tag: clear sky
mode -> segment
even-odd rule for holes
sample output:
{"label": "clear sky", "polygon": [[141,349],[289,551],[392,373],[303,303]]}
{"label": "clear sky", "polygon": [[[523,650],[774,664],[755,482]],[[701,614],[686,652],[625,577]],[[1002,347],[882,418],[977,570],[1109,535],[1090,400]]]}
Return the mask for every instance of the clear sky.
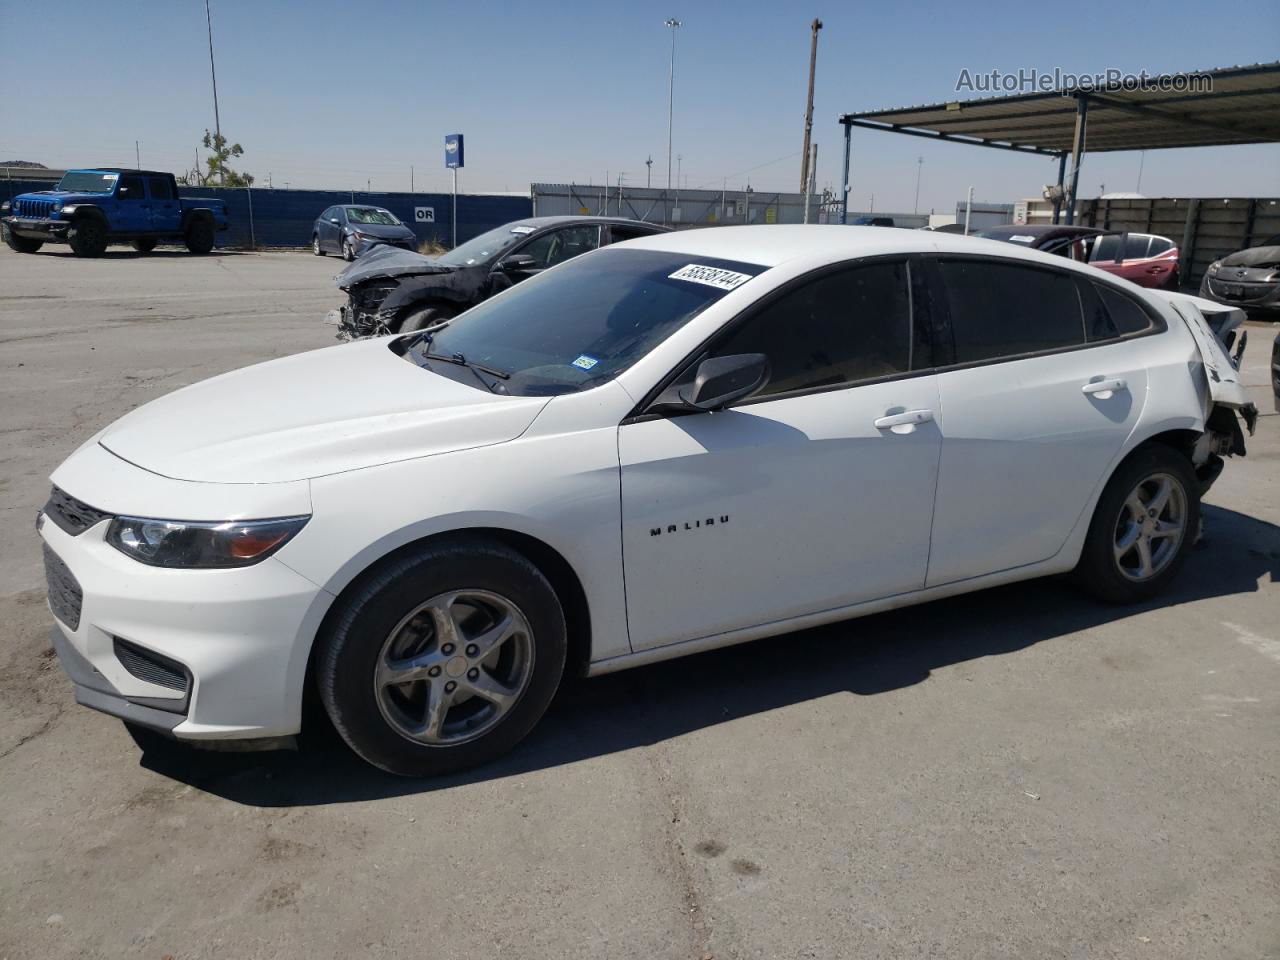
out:
{"label": "clear sky", "polygon": [[[650,155],[654,186],[665,184],[669,34],[664,18],[682,19],[677,41],[674,148],[687,186],[797,190],[811,18],[821,17],[814,128],[821,185],[838,180],[839,112],[950,100],[961,70],[1176,71],[1276,60],[1280,55],[1280,3],[1254,4],[1227,26],[1204,2],[1050,4],[923,2],[882,3],[673,0],[649,2],[445,2],[441,0],[211,0],[223,132],[247,150],[239,167],[277,186],[405,190],[413,164],[418,190],[448,189],[441,142],[446,132],[467,134],[467,166],[460,176],[461,190],[526,192],[531,181],[615,182],[643,185]],[[6,49],[6,94],[0,101],[0,160],[29,159],[53,166],[133,163],[136,138],[144,166],[180,171],[193,165],[195,148],[213,116],[203,0],[116,0],[101,2],[0,0],[0,33]],[[924,158],[919,208],[950,212],[972,184],[979,200],[1006,201],[1035,196],[1055,175],[1054,161],[870,132],[855,132],[851,208],[911,211],[919,156]],[[1152,196],[1280,196],[1280,145],[1159,151],[1146,154],[1140,191]],[[1091,155],[1082,169],[1081,196],[1137,188],[1139,154]]]}

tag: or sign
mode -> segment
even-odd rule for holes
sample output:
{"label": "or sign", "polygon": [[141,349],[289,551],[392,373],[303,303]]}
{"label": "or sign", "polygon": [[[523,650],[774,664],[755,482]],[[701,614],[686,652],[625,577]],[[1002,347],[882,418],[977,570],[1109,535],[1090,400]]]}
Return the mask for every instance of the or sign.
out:
{"label": "or sign", "polygon": [[428,207],[416,206],[414,209],[414,218],[416,223],[435,223],[434,207]]}
{"label": "or sign", "polygon": [[464,138],[462,134],[452,134],[445,137],[445,164],[447,168],[462,168],[464,164]]}

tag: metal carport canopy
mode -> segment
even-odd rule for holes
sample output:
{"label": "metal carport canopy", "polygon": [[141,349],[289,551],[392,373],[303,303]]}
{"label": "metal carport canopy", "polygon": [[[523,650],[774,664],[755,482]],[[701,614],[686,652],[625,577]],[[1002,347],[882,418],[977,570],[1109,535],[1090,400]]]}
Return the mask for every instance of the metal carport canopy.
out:
{"label": "metal carport canopy", "polygon": [[1147,77],[1141,85],[1123,79],[1034,93],[951,101],[938,104],[843,114],[839,119],[845,130],[844,208],[847,204],[850,137],[853,126],[942,141],[1059,157],[1059,186],[1063,183],[1066,155],[1075,153],[1067,205],[1068,223],[1072,220],[1081,157],[1083,153],[1280,142],[1280,61],[1271,63]]}

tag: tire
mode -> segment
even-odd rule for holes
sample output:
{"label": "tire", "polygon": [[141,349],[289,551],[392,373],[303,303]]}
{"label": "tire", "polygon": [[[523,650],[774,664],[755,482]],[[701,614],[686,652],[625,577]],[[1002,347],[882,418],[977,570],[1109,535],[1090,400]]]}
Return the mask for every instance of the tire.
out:
{"label": "tire", "polygon": [[342,256],[345,261],[352,262],[356,258],[354,249],[349,240],[343,240],[341,246]]}
{"label": "tire", "polygon": [[155,248],[158,242],[154,239],[147,238],[145,239],[137,239],[131,242],[133,249],[139,253],[144,254],[151,253]]}
{"label": "tire", "polygon": [[1118,467],[1098,501],[1075,574],[1079,583],[1096,597],[1109,603],[1126,604],[1144,601],[1162,592],[1178,573],[1196,539],[1200,522],[1199,485],[1188,457],[1173,448],[1154,443],[1138,449]]}
{"label": "tire", "polygon": [[80,257],[98,257],[104,253],[107,245],[107,232],[105,224],[95,216],[83,216],[73,222],[68,232],[68,242],[74,254]]}
{"label": "tire", "polygon": [[[439,776],[483,764],[509,751],[534,727],[553,698],[564,672],[567,644],[564,612],[550,583],[527,558],[493,539],[452,535],[395,558],[359,582],[331,616],[317,641],[316,674],[319,696],[336,731],[358,756],[381,769],[404,777]],[[419,672],[404,682],[387,681],[392,661]],[[434,624],[454,623],[458,637],[452,650]],[[474,644],[501,635],[488,654]]]}
{"label": "tire", "polygon": [[19,253],[32,254],[38,251],[43,245],[43,241],[38,239],[15,236],[10,230],[4,230],[4,237],[7,245],[13,250]]}
{"label": "tire", "polygon": [[312,245],[312,251],[314,256],[323,257],[326,255],[320,244],[318,234],[313,234]]}
{"label": "tire", "polygon": [[215,232],[213,224],[209,219],[202,217],[191,222],[187,227],[184,238],[186,247],[190,253],[197,255],[206,255],[213,249],[215,238]]}
{"label": "tire", "polygon": [[446,320],[454,316],[454,311],[446,307],[438,306],[433,306],[414,310],[406,315],[396,330],[399,333],[408,333],[423,329]]}

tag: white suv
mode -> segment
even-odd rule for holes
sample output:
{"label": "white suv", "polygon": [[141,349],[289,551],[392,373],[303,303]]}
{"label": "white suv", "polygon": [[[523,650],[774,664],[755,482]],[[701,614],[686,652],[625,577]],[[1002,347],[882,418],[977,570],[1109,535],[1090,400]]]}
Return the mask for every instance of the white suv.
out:
{"label": "white suv", "polygon": [[1066,260],[972,238],[880,228],[776,226],[687,231],[627,242],[571,260],[431,329],[283,358],[199,383],[140,408],[93,437],[58,468],[41,521],[58,652],[82,703],[185,741],[285,738],[300,731],[304,690],[313,683],[337,731],[367,761],[398,774],[434,774],[482,762],[515,745],[540,718],[566,671],[595,674],[1012,581],[1075,570],[1085,585],[1113,602],[1149,598],[1174,576],[1198,532],[1200,495],[1245,440],[1236,412],[1252,427],[1254,412],[1194,299],[1147,292]]}

